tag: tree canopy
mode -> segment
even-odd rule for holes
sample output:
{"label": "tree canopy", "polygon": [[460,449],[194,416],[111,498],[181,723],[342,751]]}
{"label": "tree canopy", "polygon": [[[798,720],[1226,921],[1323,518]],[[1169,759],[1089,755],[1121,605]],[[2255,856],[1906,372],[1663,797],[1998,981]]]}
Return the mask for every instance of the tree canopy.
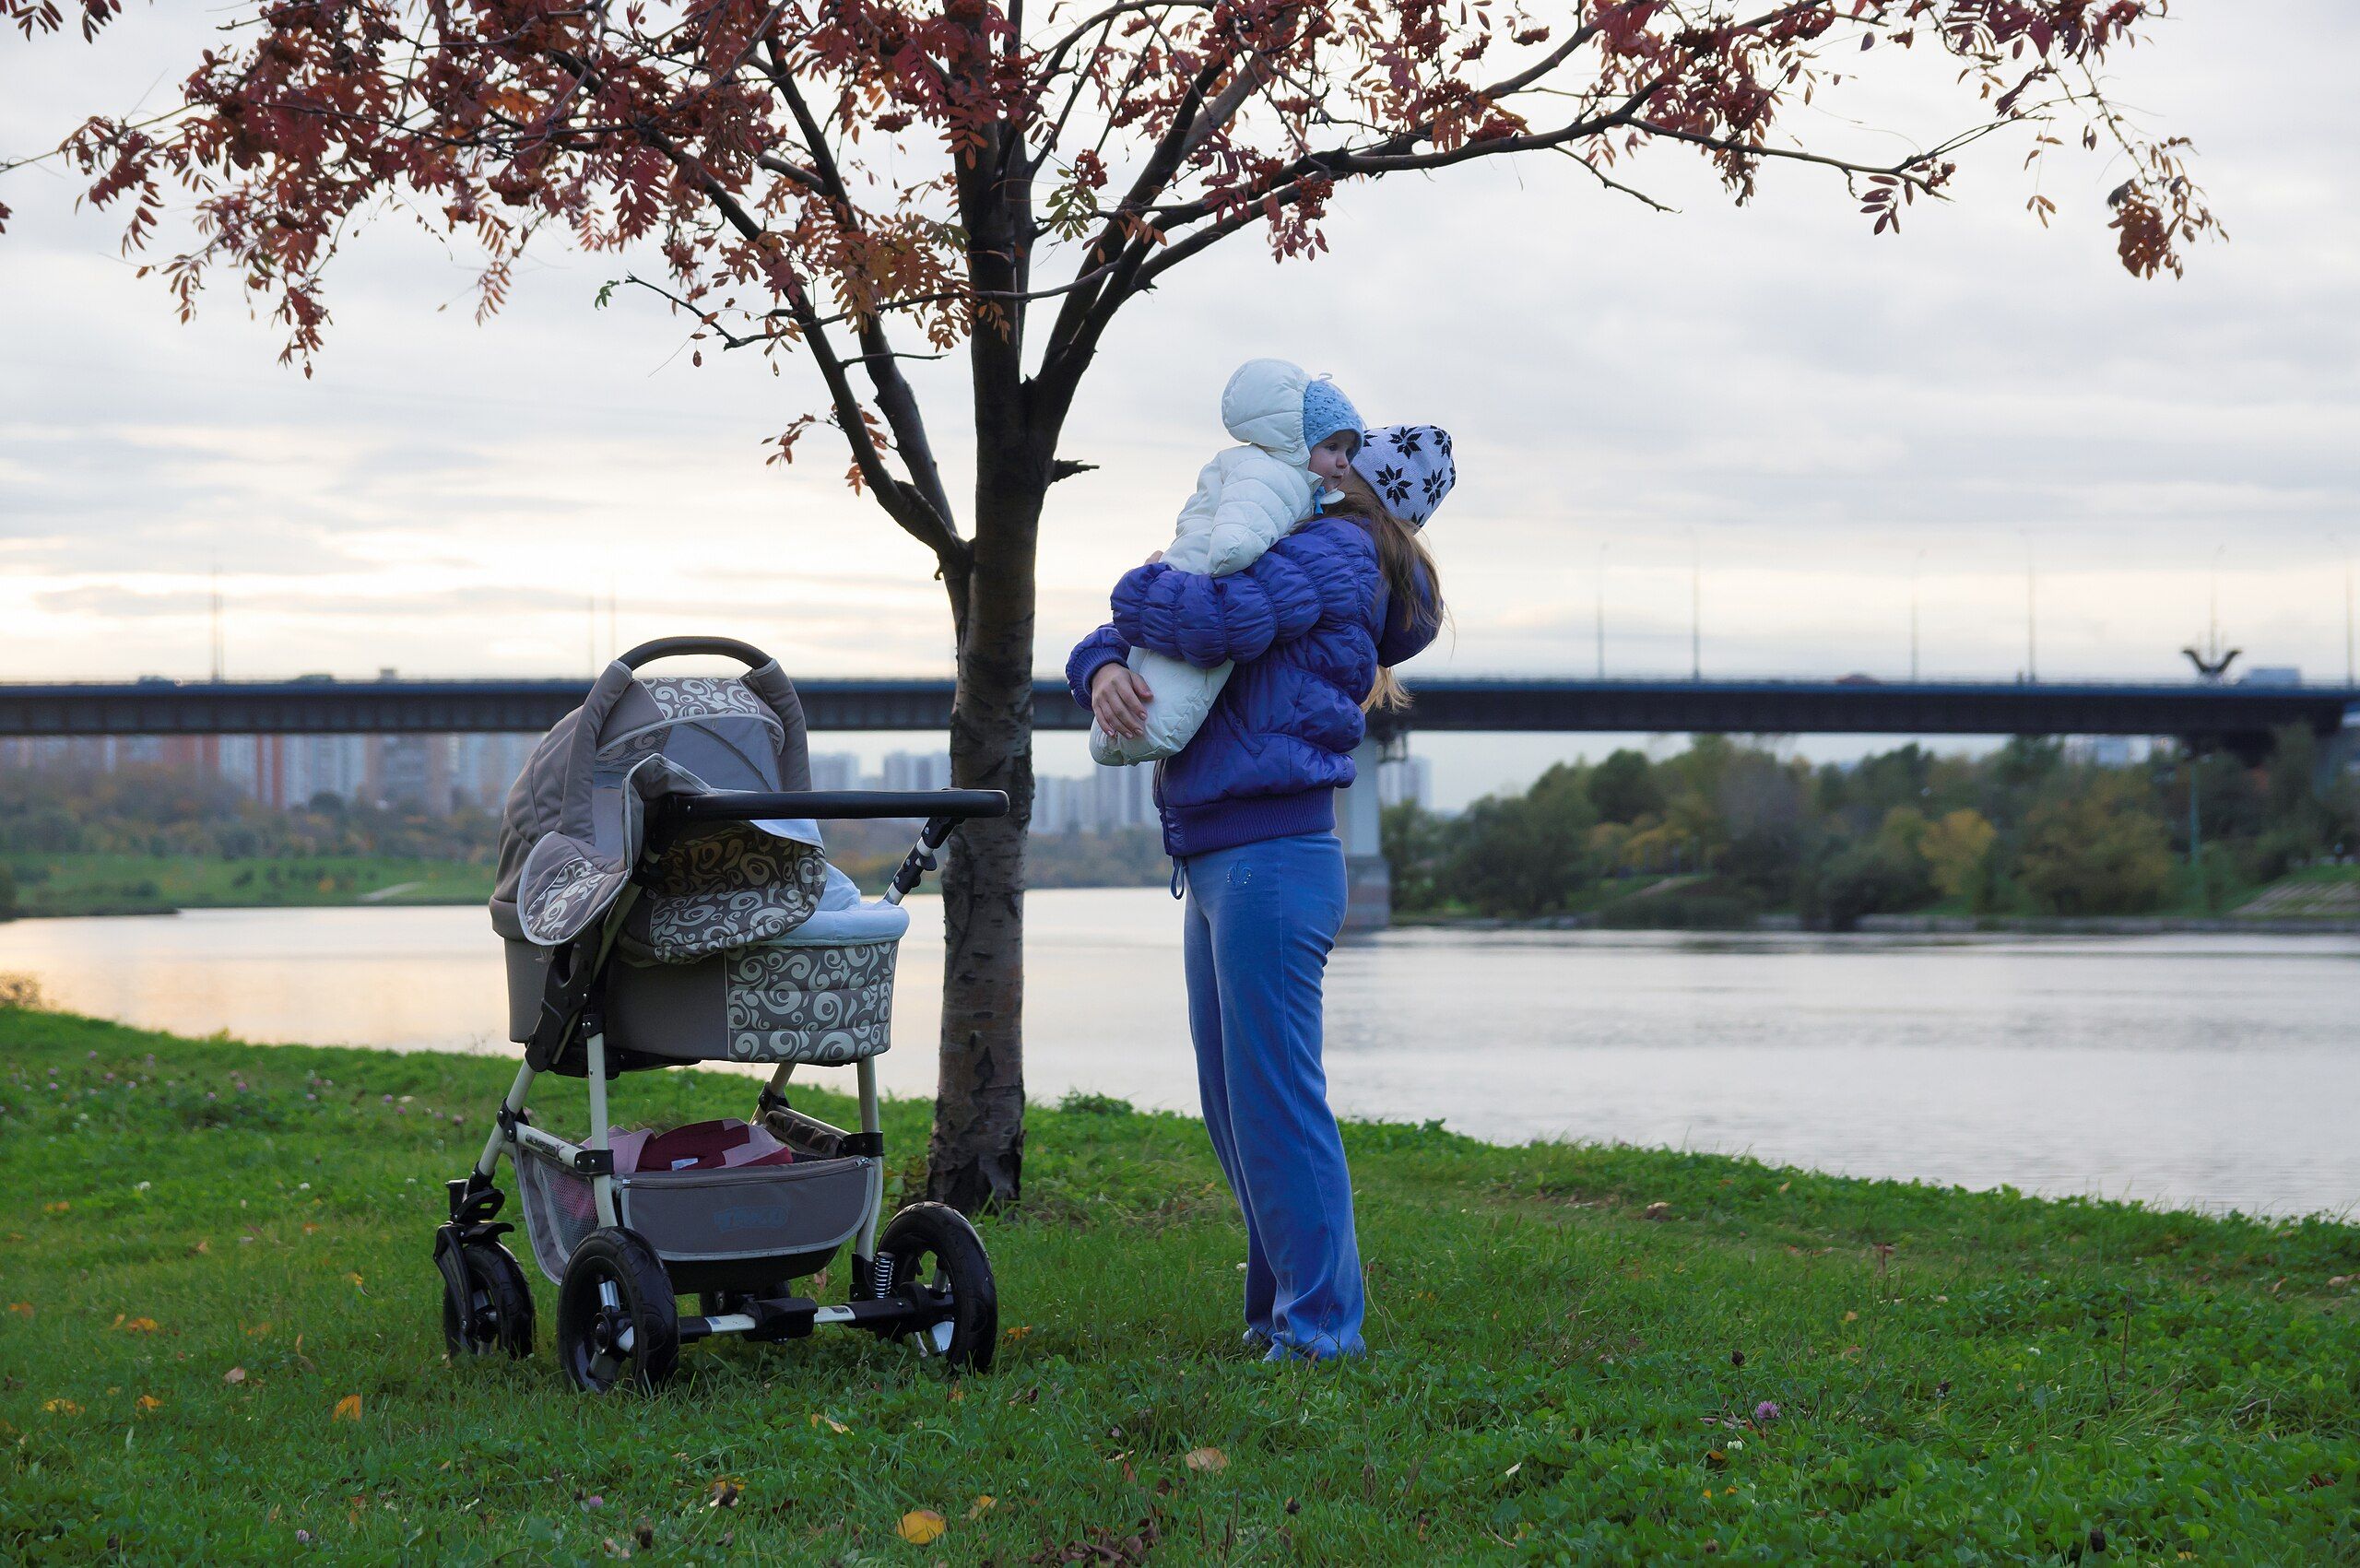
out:
{"label": "tree canopy", "polygon": [[[1021,356],[1028,305],[1055,304],[1028,390],[1048,408],[1064,407],[1115,310],[1223,237],[1254,227],[1280,258],[1324,251],[1323,218],[1349,182],[1518,153],[1562,155],[1605,186],[1646,200],[1635,155],[1660,142],[1696,149],[1742,203],[1774,159],[1819,164],[1842,180],[1876,231],[1896,227],[1909,203],[1952,186],[1962,149],[2000,126],[2030,124],[2035,159],[2069,136],[2119,150],[2128,168],[2106,217],[2131,272],[2178,271],[2185,243],[2214,225],[2171,139],[2143,136],[2106,97],[2100,66],[2166,11],[2160,0],[1797,0],[1749,9],[1650,0],[1543,5],[1455,0],[1119,0],[1095,7],[961,0],[274,0],[231,7],[171,112],[141,121],[94,115],[64,144],[95,206],[122,212],[127,251],[155,247],[174,186],[194,200],[194,244],[157,263],[184,312],[223,268],[287,327],[287,358],[309,364],[330,321],[326,266],[366,218],[396,211],[481,249],[480,308],[497,310],[528,246],[548,236],[648,261],[659,276],[630,278],[694,312],[717,345],[810,355],[859,485],[955,568],[965,547],[902,359],[976,340]],[[1879,49],[1949,55],[1968,100],[1954,133],[1891,159],[1869,160],[1800,139],[1792,112],[1870,68]],[[30,38],[67,24],[59,0],[0,0],[0,10]],[[88,38],[124,22],[122,0],[82,0],[77,25]],[[811,415],[780,432],[778,456],[792,455]]]}

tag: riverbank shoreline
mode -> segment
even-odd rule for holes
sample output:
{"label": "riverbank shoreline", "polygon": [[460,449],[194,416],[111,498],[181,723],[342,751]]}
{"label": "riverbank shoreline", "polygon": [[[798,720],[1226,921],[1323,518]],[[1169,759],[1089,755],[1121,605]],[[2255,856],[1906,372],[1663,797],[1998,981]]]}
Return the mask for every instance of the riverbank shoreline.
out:
{"label": "riverbank shoreline", "polygon": [[[1924,914],[1878,914],[1860,917],[1850,933],[1868,935],[1992,935],[2144,936],[2201,933],[2220,934],[2325,936],[2360,935],[2360,920],[2272,917],[2138,915],[2112,916],[1967,916]],[[1607,922],[1595,914],[1516,918],[1395,914],[1392,928],[1484,931],[1693,932],[1699,935],[1739,933],[1843,935],[1805,925],[1798,915],[1775,914],[1755,916],[1741,924],[1725,925],[1634,925]]]}
{"label": "riverbank shoreline", "polygon": [[[549,1357],[555,1291],[536,1273],[539,1347],[525,1362],[445,1366],[426,1242],[513,1067],[503,1060],[189,1039],[0,1007],[0,1225],[13,1246],[0,1333],[0,1432],[11,1440],[0,1542],[29,1560],[316,1554],[328,1561],[765,1557],[789,1561],[1402,1562],[1980,1558],[2323,1562],[2360,1549],[2360,1230],[1835,1178],[1733,1159],[1594,1146],[1490,1147],[1425,1126],[1348,1124],[1375,1354],[1340,1368],[1267,1367],[1237,1348],[1239,1223],[1196,1121],[1084,1096],[1031,1112],[1023,1205],[979,1222],[998,1274],[1003,1338],[992,1374],[946,1381],[903,1348],[836,1334],[779,1346],[700,1344],[667,1393],[614,1409],[568,1393]],[[745,1111],[746,1079],[694,1070],[631,1075],[615,1089],[623,1116],[672,1121]],[[928,1106],[895,1099],[884,1113],[894,1205],[918,1189]],[[582,1086],[560,1079],[535,1109],[552,1128],[579,1124]],[[922,1556],[904,1548],[914,1514],[942,1522]],[[815,1114],[849,1115],[844,1097],[797,1088]]]}
{"label": "riverbank shoreline", "polygon": [[13,902],[0,919],[109,918],[181,914],[196,910],[456,905],[484,902],[490,895],[496,869],[488,862],[360,855],[210,857],[197,855],[75,853],[0,856]]}
{"label": "riverbank shoreline", "polygon": [[[1991,935],[2143,936],[2198,933],[2306,936],[2360,936],[2360,921],[2271,917],[2114,916],[2067,917],[1890,914],[1861,916],[1850,935]],[[473,890],[442,895],[398,886],[380,891],[393,895],[266,902],[100,905],[0,913],[0,922],[154,916],[218,910],[324,909],[396,907],[465,907],[485,902]],[[1635,925],[1605,922],[1595,914],[1513,918],[1396,914],[1386,930],[1564,931],[1720,934],[1738,933],[1841,935],[1809,927],[1792,914],[1764,914],[1739,925]]]}

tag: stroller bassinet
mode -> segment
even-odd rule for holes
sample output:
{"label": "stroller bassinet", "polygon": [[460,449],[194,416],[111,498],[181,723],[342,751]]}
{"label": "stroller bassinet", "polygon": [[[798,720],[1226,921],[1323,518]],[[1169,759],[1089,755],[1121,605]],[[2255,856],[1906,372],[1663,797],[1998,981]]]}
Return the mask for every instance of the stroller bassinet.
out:
{"label": "stroller bassinet", "polygon": [[[987,1365],[997,1309],[987,1258],[965,1220],[941,1205],[911,1205],[878,1237],[883,1168],[872,1058],[888,1048],[895,953],[909,919],[899,906],[958,819],[1006,812],[998,792],[811,792],[800,701],[778,665],[749,645],[717,639],[662,639],[616,660],[530,757],[506,801],[491,921],[506,947],[510,1035],[526,1057],[472,1174],[450,1184],[452,1220],[437,1233],[447,1342],[454,1356],[530,1350],[531,1298],[495,1219],[504,1197],[491,1181],[502,1151],[517,1167],[535,1258],[560,1290],[559,1340],[567,1371],[585,1389],[662,1382],[681,1342],[720,1332],[789,1338],[828,1321],[906,1338],[960,1365]],[[756,1114],[793,1163],[667,1171],[617,1170],[607,1111],[607,1081],[617,1073],[717,1059],[772,1065]],[[924,817],[926,829],[881,901],[863,902],[850,880],[827,864],[817,822],[826,817]],[[783,1091],[799,1065],[855,1067],[862,1129],[847,1133],[792,1110]],[[549,1071],[589,1079],[591,1132],[580,1146],[534,1126],[524,1102],[535,1076]],[[786,1283],[821,1270],[847,1240],[854,1244],[853,1302],[834,1308],[782,1293]],[[727,654],[749,666],[740,678],[641,678],[637,669],[657,657],[690,653]],[[700,1291],[702,1314],[678,1317],[674,1291]]]}

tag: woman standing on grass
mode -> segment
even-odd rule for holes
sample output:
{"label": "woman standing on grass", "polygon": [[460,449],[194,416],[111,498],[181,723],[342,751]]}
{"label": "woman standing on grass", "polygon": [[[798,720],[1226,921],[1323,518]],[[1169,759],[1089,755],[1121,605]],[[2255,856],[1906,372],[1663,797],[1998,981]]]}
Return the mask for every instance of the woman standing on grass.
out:
{"label": "woman standing on grass", "polygon": [[1195,738],[1158,769],[1156,796],[1176,893],[1186,889],[1185,963],[1202,1107],[1214,1151],[1246,1220],[1245,1342],[1274,1361],[1362,1354],[1364,1305],[1350,1177],[1321,1064],[1323,971],[1347,908],[1344,855],[1334,832],[1334,789],[1351,784],[1367,709],[1407,703],[1389,669],[1431,643],[1443,616],[1437,571],[1417,533],[1455,481],[1449,437],[1433,426],[1403,426],[1368,432],[1335,501],[1244,570],[1222,578],[1176,571],[1154,559],[1123,577],[1112,595],[1114,620],[1082,639],[1066,671],[1074,695],[1112,735],[1139,735],[1150,690],[1125,662],[1135,645],[1206,668],[1234,660],[1234,669]]}

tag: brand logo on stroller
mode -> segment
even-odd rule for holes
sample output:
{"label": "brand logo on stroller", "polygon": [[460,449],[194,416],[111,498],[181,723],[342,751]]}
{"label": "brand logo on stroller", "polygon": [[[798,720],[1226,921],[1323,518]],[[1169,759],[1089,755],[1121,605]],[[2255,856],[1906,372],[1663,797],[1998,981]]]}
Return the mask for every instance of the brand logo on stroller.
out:
{"label": "brand logo on stroller", "polygon": [[759,1206],[742,1205],[715,1210],[711,1218],[714,1227],[717,1232],[726,1232],[746,1230],[784,1228],[787,1221],[787,1208],[783,1205]]}

